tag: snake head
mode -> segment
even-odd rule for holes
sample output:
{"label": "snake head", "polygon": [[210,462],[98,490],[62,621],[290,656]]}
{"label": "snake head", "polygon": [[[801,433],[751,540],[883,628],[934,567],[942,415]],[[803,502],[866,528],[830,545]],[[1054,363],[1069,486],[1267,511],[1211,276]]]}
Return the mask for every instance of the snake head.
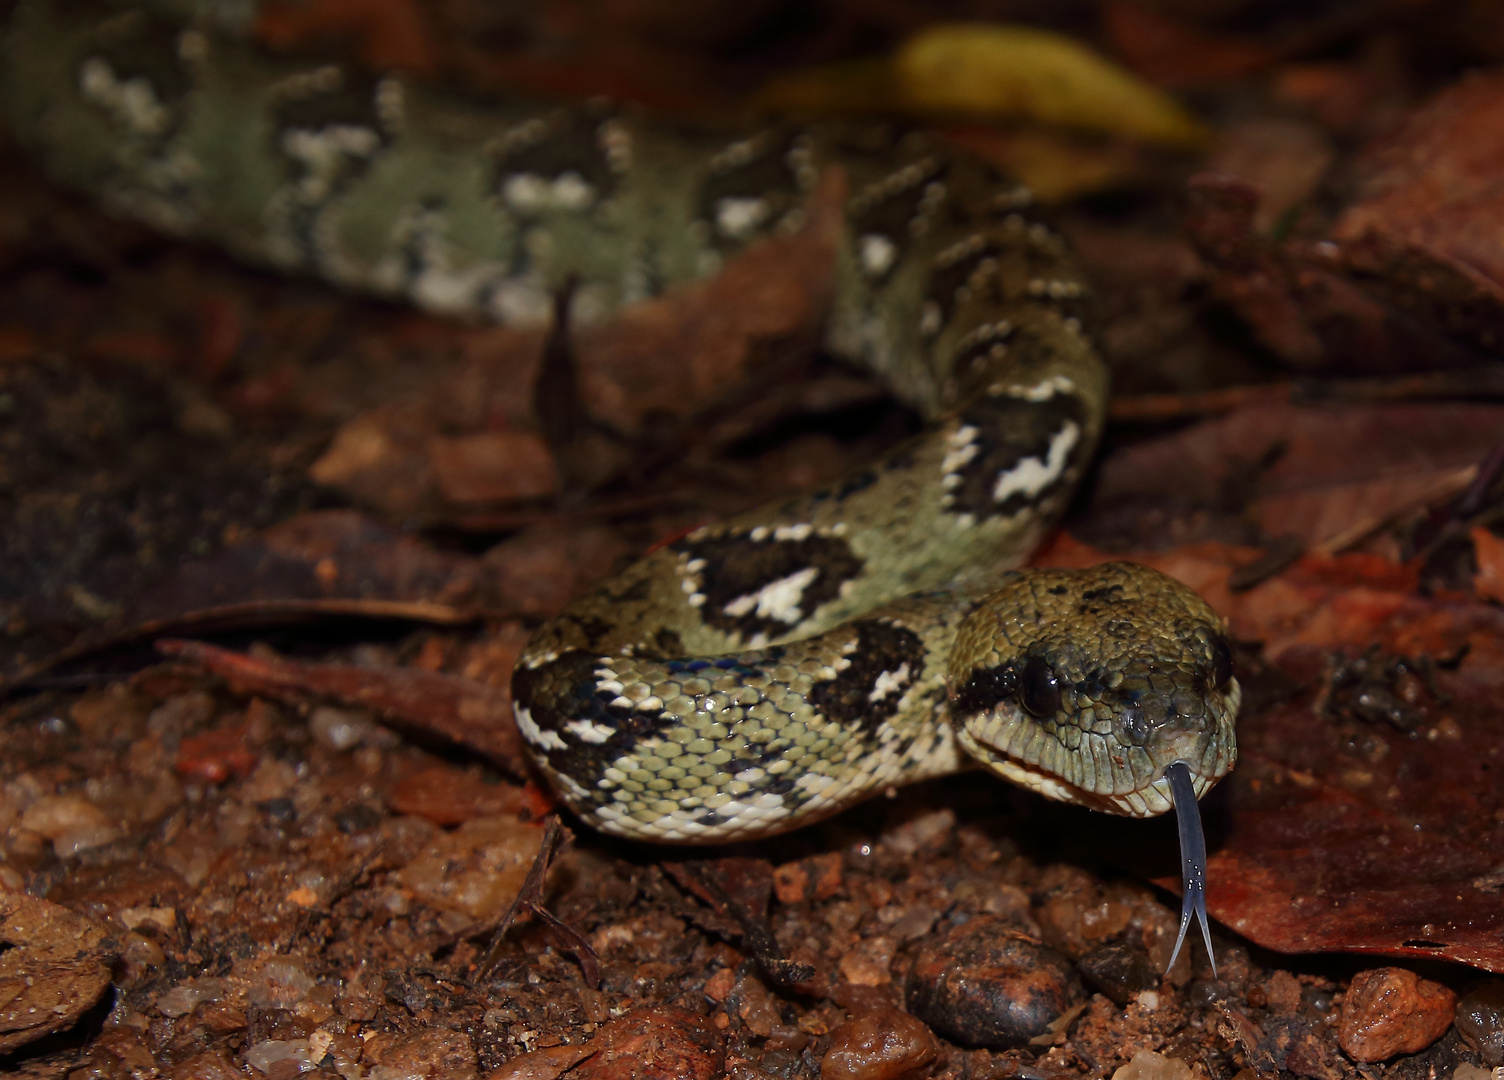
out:
{"label": "snake head", "polygon": [[1185,761],[1197,798],[1230,771],[1236,759],[1234,721],[1241,695],[1222,621],[1192,590],[1157,571],[1131,563],[1111,563],[1080,570],[1033,570],[1013,578],[980,601],[962,623],[950,666],[951,714],[959,741],[973,757],[1009,780],[1056,799],[1126,816],[1149,817],[1172,809],[1168,765]]}

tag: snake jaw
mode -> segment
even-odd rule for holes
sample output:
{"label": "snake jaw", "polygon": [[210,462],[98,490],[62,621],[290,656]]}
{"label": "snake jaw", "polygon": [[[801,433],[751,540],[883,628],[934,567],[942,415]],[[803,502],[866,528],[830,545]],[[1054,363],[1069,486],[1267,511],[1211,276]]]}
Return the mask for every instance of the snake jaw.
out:
{"label": "snake jaw", "polygon": [[1085,776],[1087,753],[1073,750],[1011,700],[999,701],[987,710],[954,717],[958,742],[972,757],[1003,778],[1046,797],[1121,816],[1152,818],[1175,809],[1174,795],[1166,773],[1173,762],[1182,764],[1195,797],[1199,799],[1232,770],[1236,756],[1232,725],[1242,695],[1236,680],[1209,702],[1207,721],[1182,729],[1172,726],[1160,729],[1144,746],[1113,744],[1105,736],[1089,735],[1079,740],[1078,746],[1094,745],[1091,777]]}

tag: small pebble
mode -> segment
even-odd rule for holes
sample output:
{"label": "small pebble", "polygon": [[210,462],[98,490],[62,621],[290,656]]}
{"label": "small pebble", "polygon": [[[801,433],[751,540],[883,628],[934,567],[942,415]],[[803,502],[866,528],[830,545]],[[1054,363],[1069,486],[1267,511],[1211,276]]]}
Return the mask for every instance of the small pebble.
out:
{"label": "small pebble", "polygon": [[291,1063],[297,1072],[305,1072],[315,1068],[308,1041],[304,1039],[292,1040],[269,1040],[257,1043],[244,1051],[245,1062],[262,1073],[270,1073],[274,1067],[285,1062]]}
{"label": "small pebble", "polygon": [[1125,1006],[1142,991],[1157,990],[1160,984],[1160,974],[1144,951],[1121,942],[1103,945],[1077,960],[1077,967],[1089,983],[1093,985],[1119,1006]]}
{"label": "small pebble", "polygon": [[712,1080],[722,1076],[725,1066],[724,1039],[708,1019],[674,1006],[637,1009],[604,1025],[588,1045],[598,1050],[568,1073],[569,1080]]}
{"label": "small pebble", "polygon": [[774,871],[774,890],[780,903],[791,904],[810,899],[823,901],[837,894],[842,887],[842,861],[839,853],[828,853],[780,865]]}
{"label": "small pebble", "polygon": [[1063,955],[1019,933],[1014,923],[983,914],[953,929],[942,939],[918,950],[905,985],[908,1010],[942,1035],[967,1045],[1006,1050],[1026,1045],[1030,1039],[1047,1031],[1054,1020],[1087,995],[1077,976]]}
{"label": "small pebble", "polygon": [[165,1016],[176,1018],[190,1013],[202,1002],[223,1000],[227,992],[227,985],[224,979],[213,977],[205,977],[188,980],[171,988],[160,995],[156,1003],[157,1010]]}
{"label": "small pebble", "polygon": [[308,722],[310,731],[318,742],[335,751],[348,751],[361,744],[372,732],[376,726],[368,714],[360,710],[342,709],[329,706],[322,706],[313,710]]}
{"label": "small pebble", "polygon": [[110,819],[106,813],[80,794],[42,796],[31,804],[21,816],[19,823],[22,828],[35,832],[52,841],[55,853],[59,859],[66,859],[82,851],[110,843],[124,835],[118,824]]}
{"label": "small pebble", "polygon": [[298,1003],[315,985],[315,981],[296,961],[280,958],[275,958],[267,962],[257,974],[250,979],[248,988],[249,998],[252,1004],[261,1009],[287,1009]]}
{"label": "small pebble", "polygon": [[1344,1052],[1358,1062],[1381,1062],[1400,1053],[1417,1053],[1441,1037],[1453,1021],[1456,994],[1443,985],[1423,979],[1405,969],[1390,967],[1360,972],[1354,977],[1347,993],[1338,1030],[1338,1042]]}
{"label": "small pebble", "polygon": [[1119,1068],[1113,1073],[1112,1080],[1192,1080],[1192,1071],[1185,1061],[1148,1050],[1138,1050],[1133,1056],[1129,1063]]}
{"label": "small pebble", "polygon": [[1457,1003],[1455,1010],[1455,1022],[1459,1033],[1465,1043],[1478,1054],[1484,1064],[1494,1069],[1504,1065],[1504,980],[1490,979],[1471,987]]}
{"label": "small pebble", "polygon": [[892,982],[890,969],[895,951],[894,942],[885,936],[875,936],[859,940],[839,961],[839,971],[845,981],[857,986],[885,986]]}
{"label": "small pebble", "polygon": [[246,1074],[240,1069],[221,1051],[204,1051],[174,1066],[169,1075],[171,1080],[245,1080]]}
{"label": "small pebble", "polygon": [[938,1045],[933,1035],[923,1022],[900,1010],[884,1008],[860,1016],[836,1027],[830,1034],[830,1046],[821,1064],[820,1073],[822,1080],[895,1080],[930,1063],[936,1055]]}
{"label": "small pebble", "polygon": [[465,1033],[429,1027],[401,1036],[388,1043],[380,1043],[377,1050],[362,1055],[361,1063],[373,1065],[368,1075],[373,1080],[465,1080],[475,1077],[477,1070],[477,1055],[471,1039]]}

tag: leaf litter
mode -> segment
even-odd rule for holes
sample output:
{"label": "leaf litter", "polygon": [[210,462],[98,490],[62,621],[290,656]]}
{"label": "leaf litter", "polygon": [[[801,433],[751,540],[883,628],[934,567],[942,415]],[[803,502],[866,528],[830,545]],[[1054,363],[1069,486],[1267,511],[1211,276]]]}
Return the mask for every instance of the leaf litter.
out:
{"label": "leaf litter", "polygon": [[[527,630],[634,552],[748,501],[836,474],[912,428],[912,420],[816,350],[830,240],[816,228],[696,291],[571,334],[579,409],[594,427],[595,473],[563,494],[532,396],[545,335],[445,323],[255,276],[99,218],[9,169],[0,268],[14,286],[0,306],[0,392],[24,439],[4,445],[13,537],[44,572],[7,585],[8,672],[33,678],[6,706],[0,788],[6,969],[53,973],[3,1003],[9,1064],[31,1075],[300,1076],[766,1076],[1233,1077],[1248,1069],[1316,1077],[1471,1078],[1492,1060],[1498,996],[1479,975],[1504,968],[1498,898],[1504,871],[1497,695],[1502,685],[1499,332],[1492,114],[1503,98],[1497,78],[1405,70],[1392,10],[1245,17],[1110,4],[1096,44],[1163,86],[1192,86],[1214,133],[1208,157],[1144,152],[1050,128],[1100,124],[1082,113],[956,133],[1057,170],[1061,225],[1100,272],[1103,328],[1122,393],[1098,476],[1041,563],[1137,557],[1191,583],[1231,622],[1247,692],[1238,771],[1208,803],[1216,978],[1199,946],[1161,978],[1177,929],[1165,832],[1054,810],[974,776],[922,786],[787,837],[697,861],[578,833],[483,973],[488,936],[526,880],[551,806],[523,775],[505,689]],[[886,43],[861,80],[927,40],[995,62],[1017,48],[1035,64],[1009,79],[1065,77],[1043,51],[944,26],[928,31],[905,6],[836,18],[823,38],[798,27],[743,37],[770,9],[750,4],[739,27],[702,14],[595,30],[552,27],[556,59],[512,68],[535,91],[611,81],[654,101],[650,72],[683,55],[655,97],[675,109],[727,97],[683,89],[719,69],[727,86],[815,86],[862,41]],[[498,60],[443,36],[485,16],[374,4],[366,16],[321,9],[262,27],[283,46],[337,25],[385,64],[496,79]],[[1504,33],[1468,30],[1463,14],[1435,12],[1426,41],[1456,64],[1504,60]],[[173,456],[198,462],[176,503],[125,505]],[[81,493],[126,526],[112,535],[75,530]],[[966,974],[977,994],[932,1011],[937,973]],[[1004,1001],[1049,1002],[1014,1035],[992,1025]],[[184,637],[153,659],[137,652],[121,675],[106,647]],[[82,469],[18,451],[83,442]],[[601,967],[588,979],[556,926],[578,933]]]}

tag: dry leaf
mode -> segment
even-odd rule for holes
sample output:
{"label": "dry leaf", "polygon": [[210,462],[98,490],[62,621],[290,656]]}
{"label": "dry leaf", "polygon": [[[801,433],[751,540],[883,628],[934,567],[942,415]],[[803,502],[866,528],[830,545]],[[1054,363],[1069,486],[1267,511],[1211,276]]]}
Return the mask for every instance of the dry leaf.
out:
{"label": "dry leaf", "polygon": [[1209,131],[1176,100],[1070,38],[1030,27],[956,23],[930,27],[911,38],[898,51],[894,60],[904,100],[917,110],[1021,118],[1063,127],[1084,129],[1178,148],[1197,149],[1207,142]]}

